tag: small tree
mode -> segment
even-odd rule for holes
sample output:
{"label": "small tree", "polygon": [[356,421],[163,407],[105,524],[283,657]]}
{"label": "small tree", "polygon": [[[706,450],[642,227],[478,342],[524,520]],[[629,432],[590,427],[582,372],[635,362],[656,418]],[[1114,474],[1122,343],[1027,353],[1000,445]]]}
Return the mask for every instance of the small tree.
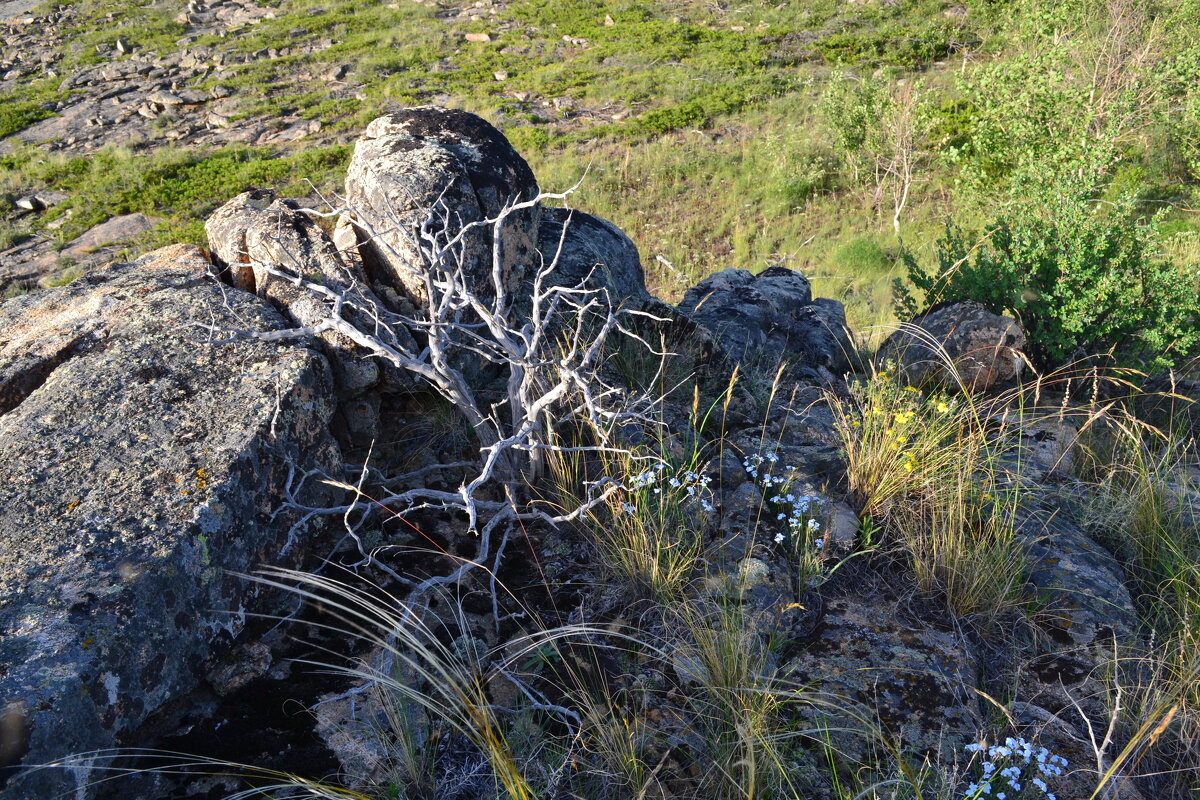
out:
{"label": "small tree", "polygon": [[857,182],[864,171],[870,175],[872,193],[871,204],[881,216],[889,204],[893,229],[899,236],[903,212],[908,203],[912,189],[928,159],[928,115],[921,84],[911,81],[896,82],[890,89],[880,82],[864,80],[835,72],[820,102],[836,147]]}

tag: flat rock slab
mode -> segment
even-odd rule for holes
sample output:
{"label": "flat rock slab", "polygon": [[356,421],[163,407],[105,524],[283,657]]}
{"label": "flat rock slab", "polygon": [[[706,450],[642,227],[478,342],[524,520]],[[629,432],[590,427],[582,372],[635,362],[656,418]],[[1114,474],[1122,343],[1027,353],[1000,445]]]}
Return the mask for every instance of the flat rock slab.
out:
{"label": "flat rock slab", "polygon": [[[213,345],[193,322],[272,331],[287,324],[262,300],[212,281],[200,249],[179,245],[150,254],[133,264],[111,265],[60,289],[21,296],[0,305],[0,628],[0,708],[6,710],[18,762],[35,765],[97,748],[148,743],[146,732],[206,678],[241,633],[248,613],[265,609],[261,589],[230,573],[268,564],[294,564],[313,532],[274,512],[291,465],[331,470],[341,459],[326,426],[335,406],[329,367],[321,355],[305,346],[249,340]],[[0,778],[0,799],[95,796],[79,786],[103,776],[85,761],[78,770],[32,770]]]}
{"label": "flat rock slab", "polygon": [[[874,713],[885,730],[902,738],[905,747],[934,759],[951,759],[975,738],[983,723],[979,701],[973,690],[979,680],[979,660],[969,641],[949,628],[939,631],[924,624],[905,624],[899,601],[876,596],[834,599],[827,605],[814,639],[790,666],[798,681],[852,709],[855,704],[868,719]],[[855,760],[866,762],[870,745],[862,734],[831,733],[836,745]]]}
{"label": "flat rock slab", "polygon": [[27,15],[42,4],[41,0],[3,0],[0,4],[0,22],[7,22]]}
{"label": "flat rock slab", "polygon": [[69,243],[61,254],[73,258],[79,258],[84,256],[90,251],[103,246],[124,241],[151,230],[158,221],[140,213],[133,213],[112,218],[90,229]]}

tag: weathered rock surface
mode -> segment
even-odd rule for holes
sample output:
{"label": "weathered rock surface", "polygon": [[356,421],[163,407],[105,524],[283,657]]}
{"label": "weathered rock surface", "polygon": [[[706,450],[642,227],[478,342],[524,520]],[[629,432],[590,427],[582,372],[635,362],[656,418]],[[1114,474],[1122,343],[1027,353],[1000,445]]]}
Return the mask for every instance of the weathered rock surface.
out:
{"label": "weathered rock surface", "polygon": [[112,218],[94,227],[70,242],[61,254],[71,258],[80,258],[90,251],[102,246],[127,240],[152,229],[158,221],[139,213],[133,213]]}
{"label": "weathered rock surface", "polygon": [[[1138,619],[1123,571],[1115,558],[1056,510],[1024,514],[1018,530],[1029,552],[1029,581],[1044,607],[1033,618],[1042,632],[1036,653],[1018,666],[1016,698],[1010,709],[1029,737],[1069,760],[1073,768],[1056,784],[1056,795],[1065,798],[1089,798],[1100,779],[1088,729],[1106,731],[1112,711],[1110,694],[1119,658],[1123,658],[1138,641]],[[1127,780],[1114,781],[1120,798],[1132,800],[1140,796]]]}
{"label": "weathered rock surface", "polygon": [[[341,472],[343,448],[412,449],[420,466],[453,460],[433,442],[457,423],[452,419],[414,445],[404,416],[435,413],[406,393],[414,384],[341,333],[326,331],[314,347],[253,340],[216,344],[190,323],[267,331],[321,324],[336,294],[352,300],[346,319],[386,319],[410,349],[417,347],[404,325],[420,312],[422,256],[401,233],[441,201],[452,227],[487,217],[538,192],[533,173],[495,129],[472,114],[424,108],[377,119],[357,148],[346,188],[357,213],[343,217],[331,237],[294,204],[265,191],[243,193],[218,210],[205,225],[212,252],[231,288],[206,276],[213,268],[196,248],[177,247],[93,273],[60,290],[22,297],[0,307],[0,584],[0,756],[30,764],[114,744],[142,745],[179,728],[197,686],[212,700],[253,692],[276,656],[274,644],[243,635],[246,615],[272,601],[232,575],[263,563],[294,563],[314,529],[293,529],[278,507],[291,466]],[[836,498],[847,468],[825,399],[855,362],[841,304],[814,297],[803,274],[774,267],[759,275],[725,269],[693,288],[665,323],[690,365],[742,363],[748,367],[728,398],[728,371],[705,403],[721,410],[720,450],[706,469],[716,491],[699,602],[742,609],[738,633],[768,671],[825,693],[938,763],[953,763],[964,745],[993,730],[976,686],[1010,697],[1012,718],[1079,763],[1088,757],[1080,714],[1103,726],[1103,670],[1114,649],[1136,641],[1137,617],[1118,562],[1072,525],[1053,515],[1022,512],[1020,534],[1029,554],[1028,583],[1039,605],[1022,628],[1035,642],[1008,663],[992,664],[984,642],[947,618],[935,599],[910,597],[907,577],[883,560],[863,557],[823,585],[783,547],[788,523],[774,513],[784,500],[763,487],[762,472],[741,460],[761,457],[787,492],[814,498],[825,568],[860,546],[860,518]],[[511,218],[500,245],[500,279],[518,314],[538,266],[558,257],[551,285],[605,288],[614,302],[652,310],[637,249],[615,225],[580,212],[536,207]],[[948,380],[922,335],[946,348],[968,388],[979,390],[1016,376],[1023,337],[1015,323],[970,303],[932,308],[884,347],[915,382]],[[366,734],[382,709],[338,689],[322,703],[309,693],[319,732],[358,782],[383,773],[387,745]],[[1019,478],[1032,485],[1052,471],[1066,481],[1073,428],[1029,429]],[[0,790],[0,800],[22,800],[73,791],[101,765],[81,762],[79,770],[26,773]],[[594,557],[591,540],[570,541],[564,528],[543,564],[570,585]],[[702,749],[684,701],[667,693],[658,730],[679,749]],[[697,420],[678,404],[662,412],[669,435],[653,443],[681,461],[690,450]],[[480,296],[492,294],[490,241],[468,235],[464,269]],[[144,104],[178,111],[203,100],[183,89],[163,89]],[[670,684],[689,685],[702,676],[697,658],[674,657],[669,662]],[[833,733],[835,744],[851,758],[868,758],[869,739]],[[763,386],[781,363],[793,385],[765,400]],[[445,516],[431,521],[436,535],[453,542],[459,522]],[[124,80],[119,61],[95,80]],[[1087,797],[1084,779],[1057,796]],[[469,624],[500,635],[482,612]],[[297,284],[299,278],[330,290],[323,296]]]}
{"label": "weathered rock surface", "polygon": [[[197,248],[175,246],[146,256],[134,264],[112,266],[57,290],[22,296],[0,306],[0,532],[0,704],[19,720],[16,758],[28,765],[117,744],[142,744],[140,731],[169,715],[231,648],[251,611],[265,610],[260,590],[234,575],[264,563],[295,563],[313,529],[292,526],[286,514],[275,516],[289,466],[334,468],[341,459],[326,427],[333,410],[332,380],[325,359],[305,346],[248,341],[213,345],[193,322],[270,331],[286,326],[284,320],[252,296],[224,288],[206,276],[209,265]],[[24,772],[0,792],[4,799],[92,795],[78,786],[98,776],[86,761],[77,769]]]}
{"label": "weathered rock surface", "polygon": [[[205,226],[210,248],[217,259],[228,271],[228,278],[234,286],[269,300],[299,327],[315,326],[331,316],[330,302],[273,270],[320,284],[353,301],[362,299],[379,306],[367,286],[367,280],[357,261],[345,259],[327,235],[292,201],[277,199],[272,191],[243,192],[212,214]],[[368,352],[337,332],[325,331],[320,337],[333,364],[338,391],[352,397],[380,383],[382,367]],[[407,333],[399,325],[396,332]]]}
{"label": "weathered rock surface", "polygon": [[[950,760],[975,738],[984,723],[978,697],[972,690],[977,685],[979,665],[977,654],[967,639],[949,627],[940,630],[924,621],[907,621],[898,600],[874,593],[828,601],[814,639],[790,665],[799,682],[834,696],[867,711],[868,720],[874,712],[886,730],[903,740],[906,748],[932,757],[935,763]],[[835,735],[839,746],[854,757],[864,758],[869,743],[861,734]]]}
{"label": "weathered rock surface", "polygon": [[[404,325],[377,327],[369,314],[386,315],[388,311],[369,286],[354,239],[346,249],[339,249],[309,215],[299,210],[295,202],[276,198],[273,192],[262,190],[242,193],[217,210],[205,224],[209,245],[225,276],[236,288],[255,293],[271,303],[298,328],[319,326],[336,316],[332,296],[346,298],[341,317],[364,330],[375,331],[388,347],[419,351]],[[416,383],[413,377],[339,331],[325,330],[317,338],[332,367],[340,404],[335,430],[358,445],[368,445],[380,435],[380,399],[376,390],[410,391]],[[332,292],[325,296],[297,284],[295,278],[311,281]],[[392,287],[382,287],[394,297]]]}
{"label": "weathered rock surface", "polygon": [[981,391],[1019,376],[1025,362],[1020,350],[1025,346],[1025,336],[1018,321],[988,311],[978,302],[962,301],[936,305],[891,335],[878,350],[877,359],[880,363],[894,360],[909,382],[919,385],[934,383],[952,387],[960,385],[969,391]]}
{"label": "weathered rock surface", "polygon": [[793,374],[806,371],[812,377],[826,377],[846,373],[855,350],[845,323],[844,310],[838,301],[827,299],[814,302],[808,280],[800,273],[781,267],[771,267],[756,276],[745,270],[730,268],[710,276],[687,291],[678,311],[714,336],[725,353],[735,361],[754,363],[772,373],[783,362],[788,362]]}
{"label": "weathered rock surface", "polygon": [[[360,247],[368,264],[374,264],[418,302],[427,299],[424,276],[428,263],[418,243],[420,227],[431,213],[435,216],[433,231],[455,236],[469,223],[497,217],[506,206],[534,199],[539,191],[532,170],[499,132],[484,120],[467,112],[431,107],[403,110],[371,122],[357,144],[346,176],[346,197],[351,219],[369,241]],[[515,294],[530,281],[530,268],[536,263],[541,209],[536,206],[511,214],[499,235],[500,280],[504,291]],[[491,235],[481,227],[465,233],[461,257],[465,281],[479,296],[494,296]]]}
{"label": "weathered rock surface", "polygon": [[549,285],[572,287],[583,285],[592,288],[605,288],[613,305],[643,305],[651,299],[645,285],[644,274],[636,245],[613,223],[583,212],[557,208],[542,209],[539,248],[546,265],[557,259],[556,269],[547,276]]}

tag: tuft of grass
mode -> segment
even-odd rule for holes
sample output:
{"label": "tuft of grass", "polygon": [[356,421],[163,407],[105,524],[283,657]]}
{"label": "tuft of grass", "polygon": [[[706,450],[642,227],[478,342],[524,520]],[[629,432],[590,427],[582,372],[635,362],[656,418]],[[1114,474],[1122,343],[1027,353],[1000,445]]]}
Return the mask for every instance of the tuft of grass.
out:
{"label": "tuft of grass", "polygon": [[880,523],[888,534],[904,545],[920,591],[942,595],[954,614],[990,621],[1017,607],[1024,580],[1024,551],[1016,536],[1014,514],[1019,498],[1015,487],[1005,486],[999,460],[1003,447],[1003,431],[997,433],[976,401],[963,390],[957,396],[926,392],[905,383],[894,368],[878,367],[852,387],[849,399],[829,393],[827,397],[844,450],[851,499],[862,515]]}
{"label": "tuft of grass", "polygon": [[[390,719],[400,726],[398,731],[411,747],[421,738],[410,729],[416,717],[443,724],[472,743],[486,759],[497,783],[510,800],[532,800],[536,795],[521,768],[487,693],[488,676],[482,671],[490,661],[488,654],[447,644],[419,611],[393,598],[374,596],[341,581],[309,573],[272,568],[255,577],[257,581],[324,605],[337,620],[326,625],[353,636],[383,653],[390,668],[360,667],[340,667],[341,672],[370,681],[391,701]],[[327,663],[307,662],[319,667],[328,667]]]}
{"label": "tuft of grass", "polygon": [[776,677],[768,661],[767,650],[741,606],[691,602],[674,605],[670,619],[682,634],[674,644],[676,671],[697,687],[690,697],[690,706],[711,770],[700,781],[700,795],[720,800],[757,797],[769,787],[778,786],[780,762],[773,739],[779,729],[782,704]]}
{"label": "tuft of grass", "polygon": [[1139,612],[1150,633],[1148,647],[1130,656],[1120,677],[1127,682],[1126,721],[1132,750],[1122,755],[1136,755],[1140,771],[1152,773],[1149,780],[1162,796],[1182,796],[1200,780],[1200,624],[1200,491],[1193,469],[1198,462],[1195,438],[1169,437],[1129,416],[1113,415],[1106,426],[1093,432],[1084,451],[1082,474],[1091,482],[1083,519],[1095,536],[1120,558],[1133,583]]}
{"label": "tuft of grass", "polygon": [[[683,462],[650,450],[628,452],[600,450],[592,467],[611,482],[605,502],[589,510],[584,517],[593,544],[606,571],[634,594],[665,602],[680,599],[695,576],[702,543],[701,528],[711,497],[706,478],[696,472],[696,458]],[[552,471],[566,496],[578,491],[582,466],[560,456],[552,461]]]}

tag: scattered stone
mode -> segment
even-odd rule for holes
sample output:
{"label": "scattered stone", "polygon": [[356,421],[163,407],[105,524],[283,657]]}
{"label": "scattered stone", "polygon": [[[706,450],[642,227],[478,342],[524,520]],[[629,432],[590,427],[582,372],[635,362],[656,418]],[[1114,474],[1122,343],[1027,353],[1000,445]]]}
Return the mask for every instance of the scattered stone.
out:
{"label": "scattered stone", "polygon": [[177,95],[171,92],[163,90],[157,90],[147,95],[146,100],[147,103],[164,107],[181,105],[185,103],[184,99]]}
{"label": "scattered stone", "polygon": [[230,117],[214,109],[210,109],[205,117],[205,121],[208,126],[215,128],[222,129],[230,127],[233,121]]}
{"label": "scattered stone", "polygon": [[339,64],[325,73],[322,77],[326,80],[331,81],[342,81],[350,71],[350,66],[347,64]]}
{"label": "scattered stone", "polygon": [[117,38],[115,45],[117,51],[122,54],[128,54],[133,50],[132,46],[128,41],[123,38]]}
{"label": "scattered stone", "polygon": [[466,41],[470,42],[487,43],[492,41],[492,37],[487,33],[467,33],[465,36]]}
{"label": "scattered stone", "polygon": [[207,102],[209,98],[205,93],[194,89],[182,89],[175,93],[175,94],[184,105],[195,105]]}

